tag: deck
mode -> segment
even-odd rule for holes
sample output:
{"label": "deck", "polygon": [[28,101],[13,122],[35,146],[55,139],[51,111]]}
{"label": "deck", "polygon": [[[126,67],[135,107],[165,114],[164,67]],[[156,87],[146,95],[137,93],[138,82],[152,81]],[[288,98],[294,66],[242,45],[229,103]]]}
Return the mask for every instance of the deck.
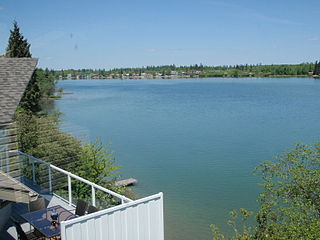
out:
{"label": "deck", "polygon": [[122,180],[115,182],[115,186],[129,186],[134,185],[138,183],[138,180],[137,180],[133,178],[129,178],[129,179]]}
{"label": "deck", "polygon": [[[29,212],[28,207],[28,205],[24,203],[13,203],[12,201],[11,206],[11,216],[19,222],[25,232],[30,231],[30,227],[29,223],[26,223],[24,219],[20,216],[23,214]],[[69,210],[74,211],[74,207],[69,205],[67,202],[56,196],[52,194],[47,193],[42,190],[38,191],[40,192],[41,197],[45,198],[47,207],[49,207],[59,205]],[[4,228],[2,232],[0,232],[1,240],[10,240],[17,239],[17,235],[16,230],[11,221],[8,221]],[[35,191],[40,189],[38,185],[33,186],[33,187],[29,185],[28,187],[29,187]]]}
{"label": "deck", "polygon": [[[163,207],[163,194],[160,193],[136,200],[131,199],[118,193],[112,191],[65,170],[41,160],[18,151],[14,151],[20,156],[28,158],[26,167],[31,167],[31,177],[26,179],[21,170],[21,174],[17,179],[45,199],[48,207],[59,205],[69,210],[73,211],[75,202],[80,199],[73,187],[74,181],[79,181],[86,184],[91,187],[91,191],[85,196],[80,198],[85,200],[91,205],[98,207],[99,211],[89,214],[89,213],[79,217],[61,222],[61,240],[115,240],[124,239],[123,236],[130,236],[130,240],[164,240]],[[11,203],[11,208],[4,214],[0,215],[5,221],[6,225],[4,229],[0,232],[1,240],[8,240],[17,239],[16,231],[11,221],[4,217],[12,216],[20,222],[24,231],[31,230],[31,226],[26,222],[20,216],[28,211],[28,204],[24,203]],[[41,187],[37,183],[36,173],[40,163],[49,171],[45,183],[39,180]],[[54,171],[64,175],[65,186],[56,188],[53,175]],[[135,179],[122,183],[133,183]],[[58,194],[65,195],[64,198],[57,195]],[[98,196],[104,196],[102,199]]]}
{"label": "deck", "polygon": [[[31,181],[27,179],[23,179],[23,184],[39,194],[39,195],[45,199],[47,208],[48,207],[50,207],[54,206],[59,205],[69,210],[74,211],[74,206],[70,206],[67,201],[60,197],[56,195],[49,193],[48,189],[43,188],[37,184],[33,184],[32,181]],[[18,221],[21,225],[23,230],[26,232],[30,231],[30,224],[25,222],[25,220],[20,216],[23,214],[29,212],[28,205],[29,204],[24,203],[20,203],[12,202],[11,205],[11,217],[12,217]],[[0,232],[1,240],[7,240],[18,239],[17,236],[16,230],[11,221],[8,221],[2,232]]]}

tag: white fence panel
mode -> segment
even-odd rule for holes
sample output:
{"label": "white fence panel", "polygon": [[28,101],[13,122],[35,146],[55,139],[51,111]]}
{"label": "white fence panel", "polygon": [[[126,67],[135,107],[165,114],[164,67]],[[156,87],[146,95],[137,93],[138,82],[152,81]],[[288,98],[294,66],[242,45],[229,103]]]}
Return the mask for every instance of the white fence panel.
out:
{"label": "white fence panel", "polygon": [[163,194],[161,193],[155,195],[127,203],[111,208],[63,222],[61,224],[61,239],[64,240],[164,240],[163,208]]}

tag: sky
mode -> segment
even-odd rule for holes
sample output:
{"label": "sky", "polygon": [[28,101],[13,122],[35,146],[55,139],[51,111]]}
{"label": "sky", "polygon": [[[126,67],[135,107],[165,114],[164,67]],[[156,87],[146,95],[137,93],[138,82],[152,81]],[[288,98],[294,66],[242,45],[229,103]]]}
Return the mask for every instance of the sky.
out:
{"label": "sky", "polygon": [[320,59],[320,33],[319,20],[320,0],[270,0],[266,1],[252,0],[138,0],[119,0],[115,1],[101,0],[0,0],[0,54],[4,54],[13,20],[17,21],[22,33],[31,45],[32,56],[39,58],[39,67],[54,69],[83,68],[103,68],[107,69],[125,67],[140,67],[145,66],[174,64],[178,66],[194,64],[215,65],[256,64],[271,64],[313,62]]}

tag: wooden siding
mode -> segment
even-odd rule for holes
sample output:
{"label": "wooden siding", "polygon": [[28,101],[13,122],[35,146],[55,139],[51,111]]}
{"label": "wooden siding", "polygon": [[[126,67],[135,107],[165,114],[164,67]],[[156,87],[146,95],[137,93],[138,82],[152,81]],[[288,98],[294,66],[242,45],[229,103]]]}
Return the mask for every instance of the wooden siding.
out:
{"label": "wooden siding", "polygon": [[16,129],[14,124],[8,124],[10,123],[3,125],[0,126],[0,171],[6,172],[10,173],[10,176],[16,177],[20,175],[20,166],[19,159],[15,156],[11,154],[8,153],[8,151],[15,150],[19,149],[18,148],[17,138],[16,133]]}

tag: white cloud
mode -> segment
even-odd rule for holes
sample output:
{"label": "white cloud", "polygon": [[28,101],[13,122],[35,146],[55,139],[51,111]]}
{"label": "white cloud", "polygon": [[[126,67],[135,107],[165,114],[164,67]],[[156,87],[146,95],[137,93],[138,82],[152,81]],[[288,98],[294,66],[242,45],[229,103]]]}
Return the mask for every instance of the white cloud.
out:
{"label": "white cloud", "polygon": [[312,37],[307,40],[314,41],[319,41],[320,39],[320,37]]}

